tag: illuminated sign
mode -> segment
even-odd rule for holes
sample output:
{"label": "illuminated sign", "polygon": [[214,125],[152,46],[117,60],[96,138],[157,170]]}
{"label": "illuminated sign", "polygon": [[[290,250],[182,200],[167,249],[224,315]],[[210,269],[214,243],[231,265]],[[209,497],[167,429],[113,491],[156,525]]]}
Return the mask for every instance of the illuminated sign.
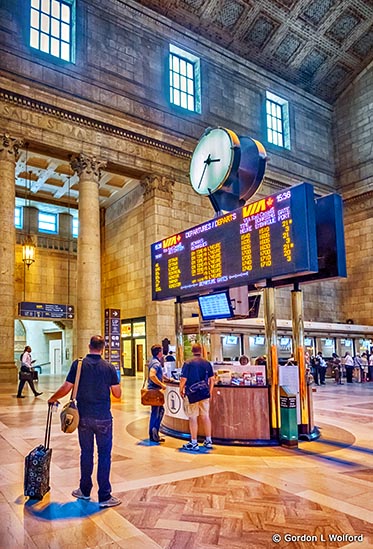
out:
{"label": "illuminated sign", "polygon": [[161,300],[179,296],[195,296],[204,292],[259,282],[263,280],[281,278],[318,271],[314,192],[312,185],[304,183],[271,196],[264,198],[238,209],[151,245],[152,271],[152,291],[154,300]]}
{"label": "illuminated sign", "polygon": [[74,319],[74,306],[70,305],[58,304],[54,304],[35,302],[20,302],[18,305],[18,312],[19,316],[34,318],[59,319],[57,318],[68,319]]}

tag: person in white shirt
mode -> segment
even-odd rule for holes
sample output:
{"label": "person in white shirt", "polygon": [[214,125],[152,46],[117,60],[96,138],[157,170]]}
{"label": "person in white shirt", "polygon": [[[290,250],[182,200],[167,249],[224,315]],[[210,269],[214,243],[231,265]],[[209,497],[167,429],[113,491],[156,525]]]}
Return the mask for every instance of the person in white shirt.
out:
{"label": "person in white shirt", "polygon": [[[32,367],[32,363],[35,361],[32,361],[31,352],[32,350],[30,346],[26,346],[20,358],[21,362],[20,377],[17,394],[17,398],[26,398],[22,395],[22,391],[26,382],[27,381],[35,397],[40,396],[43,392],[37,392],[34,385],[32,375],[33,370]],[[26,373],[30,375],[30,379],[22,379],[22,373]]]}
{"label": "person in white shirt", "polygon": [[346,370],[346,377],[347,383],[352,383],[353,372],[354,368],[354,362],[352,356],[347,351],[344,358],[344,363]]}

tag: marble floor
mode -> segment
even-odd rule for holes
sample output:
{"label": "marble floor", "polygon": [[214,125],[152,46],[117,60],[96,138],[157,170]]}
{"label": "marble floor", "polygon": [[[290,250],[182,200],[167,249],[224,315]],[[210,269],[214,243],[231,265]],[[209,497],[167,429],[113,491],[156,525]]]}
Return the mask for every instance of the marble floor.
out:
{"label": "marble floor", "polygon": [[317,441],[301,442],[296,450],[283,447],[257,447],[245,448],[216,446],[209,453],[189,454],[179,451],[181,441],[167,437],[163,446],[150,445],[147,439],[148,410],[139,403],[141,380],[129,378],[123,379],[123,398],[112,405],[115,427],[112,472],[113,493],[123,500],[122,505],[109,509],[99,509],[95,484],[92,500],[88,502],[72,499],[71,492],[79,483],[79,454],[77,434],[64,434],[60,431],[58,413],[53,416],[51,443],[53,450],[51,469],[51,490],[40,502],[23,497],[23,473],[24,455],[43,441],[48,397],[63,379],[42,375],[39,382],[40,398],[35,398],[25,389],[26,399],[16,399],[16,385],[1,384],[0,393],[0,549],[22,548],[57,549],[106,548],[148,549],[237,548],[341,548],[355,549],[373,548],[373,383],[336,385],[330,380],[314,394],[315,423],[321,428],[322,437]]}

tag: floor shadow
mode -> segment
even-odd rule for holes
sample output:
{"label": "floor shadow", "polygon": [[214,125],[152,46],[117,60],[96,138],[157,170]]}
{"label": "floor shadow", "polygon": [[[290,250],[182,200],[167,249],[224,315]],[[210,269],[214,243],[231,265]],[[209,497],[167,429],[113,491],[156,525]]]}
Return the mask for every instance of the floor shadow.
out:
{"label": "floor shadow", "polygon": [[44,507],[40,508],[40,501],[30,499],[25,503],[24,508],[26,513],[38,519],[47,521],[58,520],[62,520],[86,517],[94,515],[103,510],[97,502],[79,501],[64,503],[52,502],[45,505]]}

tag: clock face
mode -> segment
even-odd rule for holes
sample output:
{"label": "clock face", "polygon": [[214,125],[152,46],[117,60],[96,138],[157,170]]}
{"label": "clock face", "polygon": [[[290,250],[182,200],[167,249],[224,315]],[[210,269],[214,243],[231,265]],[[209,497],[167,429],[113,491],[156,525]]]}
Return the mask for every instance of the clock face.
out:
{"label": "clock face", "polygon": [[209,195],[221,188],[230,175],[235,158],[239,152],[240,142],[238,137],[233,131],[223,128],[214,128],[216,129],[207,130],[198,143],[193,154],[190,167],[190,179],[192,187],[198,194],[205,195]]}

